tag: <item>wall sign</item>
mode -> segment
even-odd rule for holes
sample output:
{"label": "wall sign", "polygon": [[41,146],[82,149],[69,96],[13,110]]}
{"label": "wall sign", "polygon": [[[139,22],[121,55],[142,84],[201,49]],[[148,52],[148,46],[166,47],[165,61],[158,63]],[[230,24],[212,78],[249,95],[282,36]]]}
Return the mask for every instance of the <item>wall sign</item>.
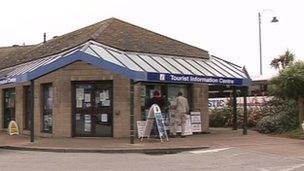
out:
{"label": "wall sign", "polygon": [[191,83],[201,83],[214,84],[233,85],[243,85],[243,79],[235,78],[214,77],[206,76],[185,75],[177,74],[173,74],[155,73],[147,73],[147,80],[154,81],[161,81],[172,82]]}

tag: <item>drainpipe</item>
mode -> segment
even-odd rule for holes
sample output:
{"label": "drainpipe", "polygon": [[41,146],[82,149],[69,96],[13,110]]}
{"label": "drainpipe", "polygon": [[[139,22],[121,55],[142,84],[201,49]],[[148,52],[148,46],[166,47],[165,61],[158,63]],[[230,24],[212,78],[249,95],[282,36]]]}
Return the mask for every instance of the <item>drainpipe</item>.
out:
{"label": "drainpipe", "polygon": [[248,117],[247,116],[247,101],[248,87],[244,87],[243,91],[244,105],[244,111],[243,126],[243,135],[247,135],[247,127],[248,129],[247,121]]}
{"label": "drainpipe", "polygon": [[236,91],[236,87],[233,87],[233,97],[232,101],[233,113],[233,130],[237,130],[238,126],[237,121],[237,98]]}
{"label": "drainpipe", "polygon": [[34,142],[34,98],[35,100],[34,95],[34,89],[35,91],[34,84],[34,80],[29,81],[31,82],[30,89],[30,100],[31,98],[30,107],[30,142]]}
{"label": "drainpipe", "polygon": [[130,81],[130,144],[134,144],[135,142],[135,121],[134,112],[135,114],[134,109],[134,81],[132,78]]}

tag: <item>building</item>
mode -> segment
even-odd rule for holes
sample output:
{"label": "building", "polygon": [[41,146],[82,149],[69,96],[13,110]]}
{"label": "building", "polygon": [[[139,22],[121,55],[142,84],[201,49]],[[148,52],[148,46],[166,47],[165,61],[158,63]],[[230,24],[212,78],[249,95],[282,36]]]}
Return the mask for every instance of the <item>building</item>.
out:
{"label": "building", "polygon": [[192,111],[200,111],[202,116],[202,131],[208,132],[208,85],[214,84],[235,86],[237,88],[246,90],[250,83],[250,79],[246,72],[239,66],[211,55],[206,51],[153,32],[114,18],[111,18],[61,36],[52,39],[38,45],[7,47],[0,48],[0,82],[1,86],[0,97],[0,128],[5,130],[11,120],[16,120],[23,134],[30,134],[33,142],[34,136],[57,137],[93,136],[110,137],[134,137],[135,131],[134,121],[144,119],[144,110],[147,106],[145,102],[151,97],[151,92],[158,90],[170,101],[175,97],[178,91],[182,91],[189,100]]}
{"label": "building", "polygon": [[269,94],[268,92],[270,84],[270,80],[275,76],[273,75],[259,75],[257,76],[253,76],[252,79],[252,83],[250,87],[249,86],[249,91],[251,96],[268,96]]}

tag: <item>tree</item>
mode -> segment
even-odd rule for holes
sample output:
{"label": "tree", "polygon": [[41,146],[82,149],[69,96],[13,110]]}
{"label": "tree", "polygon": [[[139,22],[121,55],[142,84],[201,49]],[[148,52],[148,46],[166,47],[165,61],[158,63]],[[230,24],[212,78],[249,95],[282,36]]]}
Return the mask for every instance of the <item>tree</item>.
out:
{"label": "tree", "polygon": [[298,101],[299,109],[299,123],[301,124],[304,118],[304,62],[297,62],[292,64],[287,68],[281,71],[279,75],[271,80],[270,94],[280,97],[285,98],[294,99]]}
{"label": "tree", "polygon": [[276,58],[275,58],[271,61],[270,66],[274,68],[279,70],[280,72],[285,69],[286,69],[288,65],[292,63],[294,60],[295,55],[291,52],[288,50],[283,54],[278,56],[280,57]]}

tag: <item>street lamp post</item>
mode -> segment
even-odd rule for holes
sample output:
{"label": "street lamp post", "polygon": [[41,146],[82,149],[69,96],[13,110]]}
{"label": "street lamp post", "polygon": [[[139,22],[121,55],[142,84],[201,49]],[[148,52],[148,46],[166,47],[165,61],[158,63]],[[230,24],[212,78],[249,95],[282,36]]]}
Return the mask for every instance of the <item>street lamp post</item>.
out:
{"label": "street lamp post", "polygon": [[260,75],[262,75],[263,74],[262,69],[262,42],[261,27],[261,18],[262,14],[266,11],[269,11],[273,13],[274,15],[271,21],[273,23],[279,22],[279,21],[275,15],[275,12],[273,10],[269,9],[266,9],[258,13],[259,30],[259,48],[260,64]]}

